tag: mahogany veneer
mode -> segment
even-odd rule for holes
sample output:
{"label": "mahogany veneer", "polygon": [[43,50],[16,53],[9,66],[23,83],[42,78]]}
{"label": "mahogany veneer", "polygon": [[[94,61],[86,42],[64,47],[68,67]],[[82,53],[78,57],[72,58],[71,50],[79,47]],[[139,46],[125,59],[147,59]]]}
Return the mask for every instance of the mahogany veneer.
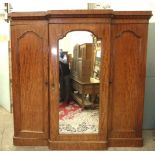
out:
{"label": "mahogany veneer", "polygon": [[[146,66],[147,33],[148,29],[148,21],[152,14],[150,11],[124,11],[102,10],[60,10],[62,11],[54,10],[56,11],[38,12],[25,12],[11,13],[11,38],[12,56],[13,100],[14,128],[14,136],[13,140],[15,145],[48,145],[50,149],[71,150],[79,149],[86,150],[100,150],[105,149],[110,146],[143,146],[142,133],[142,123],[144,103],[144,90]],[[100,89],[100,103],[99,134],[94,134],[72,135],[59,134],[58,113],[58,96],[59,92],[58,79],[58,53],[54,53],[58,46],[58,40],[63,37],[69,32],[75,30],[83,30],[92,32],[97,38],[101,39],[101,56]]]}

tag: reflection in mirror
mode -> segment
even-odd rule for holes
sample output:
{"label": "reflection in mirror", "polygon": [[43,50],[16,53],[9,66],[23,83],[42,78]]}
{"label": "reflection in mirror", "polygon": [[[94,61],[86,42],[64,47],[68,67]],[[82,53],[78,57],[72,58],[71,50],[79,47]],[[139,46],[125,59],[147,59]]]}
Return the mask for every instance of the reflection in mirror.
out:
{"label": "reflection in mirror", "polygon": [[59,91],[59,133],[62,134],[75,134],[94,133],[98,133],[99,123],[99,94],[100,76],[101,46],[101,41],[95,36],[91,32],[85,31],[72,31],[67,34],[64,38],[60,39],[58,44],[59,46]]}

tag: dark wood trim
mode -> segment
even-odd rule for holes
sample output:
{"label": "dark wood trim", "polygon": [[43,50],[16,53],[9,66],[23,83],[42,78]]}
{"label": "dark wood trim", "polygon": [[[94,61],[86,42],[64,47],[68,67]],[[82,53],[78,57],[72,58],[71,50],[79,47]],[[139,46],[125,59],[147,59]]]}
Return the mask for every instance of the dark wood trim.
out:
{"label": "dark wood trim", "polygon": [[108,141],[108,147],[142,147],[143,145],[143,139],[141,138],[109,138]]}
{"label": "dark wood trim", "polygon": [[71,141],[69,140],[74,141],[83,141],[81,140],[85,141],[88,140],[89,141],[100,140],[99,135],[100,134],[59,134],[56,139],[58,141]]}
{"label": "dark wood trim", "polygon": [[143,19],[147,19],[147,20],[153,15],[151,11],[114,11],[113,15],[114,13],[114,19],[139,19],[139,20]]}
{"label": "dark wood trim", "polygon": [[93,24],[94,23],[99,24],[103,23],[101,24],[105,23],[103,24],[108,23],[112,22],[111,21],[111,19],[109,18],[103,18],[105,17],[101,18],[95,18],[97,19],[93,18],[87,18],[87,20],[84,18],[79,18],[73,17],[75,18],[62,18],[61,20],[57,18],[51,18],[49,19],[49,23],[54,23],[52,24],[56,23],[57,25],[57,23],[64,24],[62,23],[68,24],[72,24],[72,21],[74,21],[74,24],[82,24],[80,23],[87,24]]}
{"label": "dark wood trim", "polygon": [[13,20],[25,19],[23,20],[27,19],[32,20],[41,19],[45,18],[46,14],[46,12],[19,12],[21,13],[17,12],[13,12],[8,14],[9,18],[11,18],[11,22]]}
{"label": "dark wood trim", "polygon": [[75,141],[49,141],[49,149],[54,150],[106,150],[107,148],[107,142],[99,141],[77,141],[79,142]]}
{"label": "dark wood trim", "polygon": [[40,19],[61,18],[70,18],[74,17],[79,18],[102,18],[127,19],[148,19],[152,16],[152,12],[150,11],[122,11],[104,10],[50,10],[46,12],[23,12],[17,13],[19,12],[13,12],[9,14],[9,17],[12,19],[16,20],[18,19],[23,20],[27,19],[32,20]]}
{"label": "dark wood trim", "polygon": [[48,140],[47,139],[35,138],[29,138],[17,137],[13,137],[13,144],[16,146],[47,146],[48,144]]}

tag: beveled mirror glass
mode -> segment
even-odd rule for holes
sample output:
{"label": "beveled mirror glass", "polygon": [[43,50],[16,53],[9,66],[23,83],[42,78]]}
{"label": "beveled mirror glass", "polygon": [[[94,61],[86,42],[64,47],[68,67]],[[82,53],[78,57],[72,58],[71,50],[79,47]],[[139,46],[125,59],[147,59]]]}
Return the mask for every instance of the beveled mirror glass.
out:
{"label": "beveled mirror glass", "polygon": [[99,98],[100,79],[99,75],[100,71],[101,46],[101,42],[93,33],[86,31],[73,31],[68,33],[64,38],[60,39],[58,43],[59,51],[59,134],[77,134],[94,133],[98,133],[99,125],[99,102],[100,96]]}

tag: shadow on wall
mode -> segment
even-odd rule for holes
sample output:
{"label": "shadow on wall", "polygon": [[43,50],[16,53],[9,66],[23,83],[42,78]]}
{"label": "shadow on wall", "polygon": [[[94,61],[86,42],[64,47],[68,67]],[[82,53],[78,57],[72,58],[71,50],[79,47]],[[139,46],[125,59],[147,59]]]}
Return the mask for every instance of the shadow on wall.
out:
{"label": "shadow on wall", "polygon": [[155,23],[150,23],[149,25],[148,40],[147,57],[147,70],[146,74],[145,91],[145,96],[144,113],[143,128],[146,129],[155,129]]}

